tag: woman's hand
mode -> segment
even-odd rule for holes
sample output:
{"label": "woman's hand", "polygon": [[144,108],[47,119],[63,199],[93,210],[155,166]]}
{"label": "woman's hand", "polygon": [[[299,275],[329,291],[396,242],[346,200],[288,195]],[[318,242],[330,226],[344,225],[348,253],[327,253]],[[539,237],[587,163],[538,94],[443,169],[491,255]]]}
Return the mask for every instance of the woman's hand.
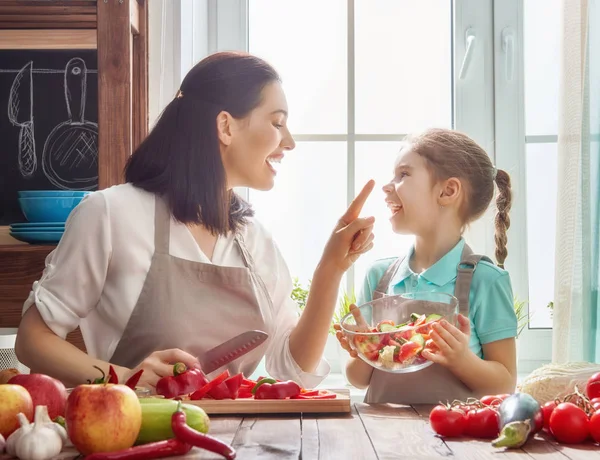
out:
{"label": "woman's hand", "polygon": [[373,246],[373,240],[374,236],[372,232],[375,217],[359,218],[360,213],[366,200],[374,188],[375,182],[370,180],[350,205],[345,213],[338,222],[325,247],[320,264],[322,266],[331,267],[338,272],[343,273],[358,259],[360,255],[369,251]]}
{"label": "woman's hand", "polygon": [[137,386],[148,388],[154,392],[157,383],[160,378],[173,375],[173,365],[178,362],[184,363],[189,368],[200,368],[199,361],[195,357],[180,349],[167,349],[169,350],[157,351],[148,356],[140,365],[130,371],[126,372],[123,378],[119,380],[124,382],[142,368],[144,371]]}
{"label": "woman's hand", "polygon": [[433,341],[436,347],[435,353],[425,350],[422,352],[422,356],[431,361],[442,365],[448,368],[452,368],[464,361],[465,356],[469,353],[470,320],[462,315],[458,315],[459,328],[458,328],[444,320],[439,323],[435,322],[432,326],[432,330],[430,337]]}

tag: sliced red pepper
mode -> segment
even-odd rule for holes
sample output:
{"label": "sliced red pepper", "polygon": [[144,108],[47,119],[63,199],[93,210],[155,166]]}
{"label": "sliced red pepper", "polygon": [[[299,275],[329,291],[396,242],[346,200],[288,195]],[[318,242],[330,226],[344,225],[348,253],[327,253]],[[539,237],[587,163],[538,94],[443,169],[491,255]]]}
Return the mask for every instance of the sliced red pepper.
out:
{"label": "sliced red pepper", "polygon": [[214,388],[224,381],[230,377],[229,371],[226,370],[214,379],[206,384],[202,387],[194,392],[190,395],[190,399],[195,400],[200,400]]}
{"label": "sliced red pepper", "polygon": [[239,373],[227,379],[224,383],[227,387],[229,391],[231,399],[236,399],[242,383],[243,381],[243,374]]}
{"label": "sliced red pepper", "polygon": [[221,382],[220,384],[210,390],[208,393],[209,396],[216,400],[233,399],[230,391],[225,382]]}
{"label": "sliced red pepper", "polygon": [[[251,386],[253,387],[257,382],[253,380],[249,379],[243,378],[242,383],[243,386]],[[242,375],[243,377],[243,374]]]}
{"label": "sliced red pepper", "polygon": [[136,386],[140,379],[144,371],[145,370],[141,369],[134,374],[126,381],[125,385],[135,390]]}
{"label": "sliced red pepper", "polygon": [[237,397],[241,399],[251,398],[255,397],[254,396],[248,388],[240,388],[239,393],[238,391]]}

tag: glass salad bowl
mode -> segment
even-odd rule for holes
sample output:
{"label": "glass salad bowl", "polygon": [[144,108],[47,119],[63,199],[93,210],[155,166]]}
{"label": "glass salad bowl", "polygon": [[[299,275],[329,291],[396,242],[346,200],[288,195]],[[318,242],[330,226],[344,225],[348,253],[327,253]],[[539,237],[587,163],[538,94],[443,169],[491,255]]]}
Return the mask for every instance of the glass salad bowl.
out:
{"label": "glass salad bowl", "polygon": [[456,326],[459,311],[457,298],[447,293],[435,292],[415,292],[398,295],[387,295],[362,305],[342,318],[340,326],[350,345],[362,360],[377,369],[391,373],[402,373],[413,372],[424,369],[434,363],[425,359],[421,354],[424,349],[435,351],[436,347],[430,336],[433,324],[443,319]]}

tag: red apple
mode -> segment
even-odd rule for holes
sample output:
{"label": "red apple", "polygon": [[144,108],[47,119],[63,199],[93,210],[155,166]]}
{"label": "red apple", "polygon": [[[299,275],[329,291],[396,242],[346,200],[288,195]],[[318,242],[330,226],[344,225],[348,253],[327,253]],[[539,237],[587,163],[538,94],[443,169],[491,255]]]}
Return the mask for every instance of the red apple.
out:
{"label": "red apple", "polygon": [[76,386],[68,397],[65,416],[67,429],[70,440],[80,453],[86,455],[98,452],[110,452],[128,448],[133,446],[141,429],[142,414],[140,402],[134,390],[122,384],[87,384]]}
{"label": "red apple", "polygon": [[67,397],[67,392],[63,383],[47,375],[46,374],[22,374],[12,377],[8,383],[13,384],[20,385],[27,389],[32,399],[34,407],[39,405],[42,406],[47,406],[49,417],[53,420],[58,416],[64,416]]}
{"label": "red apple", "polygon": [[33,417],[33,404],[31,396],[25,388],[19,385],[9,384],[0,384],[0,433],[5,439],[17,429],[21,426],[16,415],[21,412],[31,421]]}

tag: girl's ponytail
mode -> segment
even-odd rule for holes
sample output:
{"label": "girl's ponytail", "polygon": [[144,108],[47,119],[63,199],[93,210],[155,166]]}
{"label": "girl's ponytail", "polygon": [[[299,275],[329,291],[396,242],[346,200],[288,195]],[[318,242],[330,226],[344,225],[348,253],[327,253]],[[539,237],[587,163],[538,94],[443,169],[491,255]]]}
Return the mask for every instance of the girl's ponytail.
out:
{"label": "girl's ponytail", "polygon": [[509,213],[512,203],[512,196],[510,176],[506,171],[501,170],[497,170],[495,180],[498,187],[498,194],[496,200],[496,204],[497,212],[495,218],[495,239],[496,247],[495,256],[499,267],[504,268],[504,262],[508,254],[506,246],[507,244],[507,231],[510,226],[510,220]]}

